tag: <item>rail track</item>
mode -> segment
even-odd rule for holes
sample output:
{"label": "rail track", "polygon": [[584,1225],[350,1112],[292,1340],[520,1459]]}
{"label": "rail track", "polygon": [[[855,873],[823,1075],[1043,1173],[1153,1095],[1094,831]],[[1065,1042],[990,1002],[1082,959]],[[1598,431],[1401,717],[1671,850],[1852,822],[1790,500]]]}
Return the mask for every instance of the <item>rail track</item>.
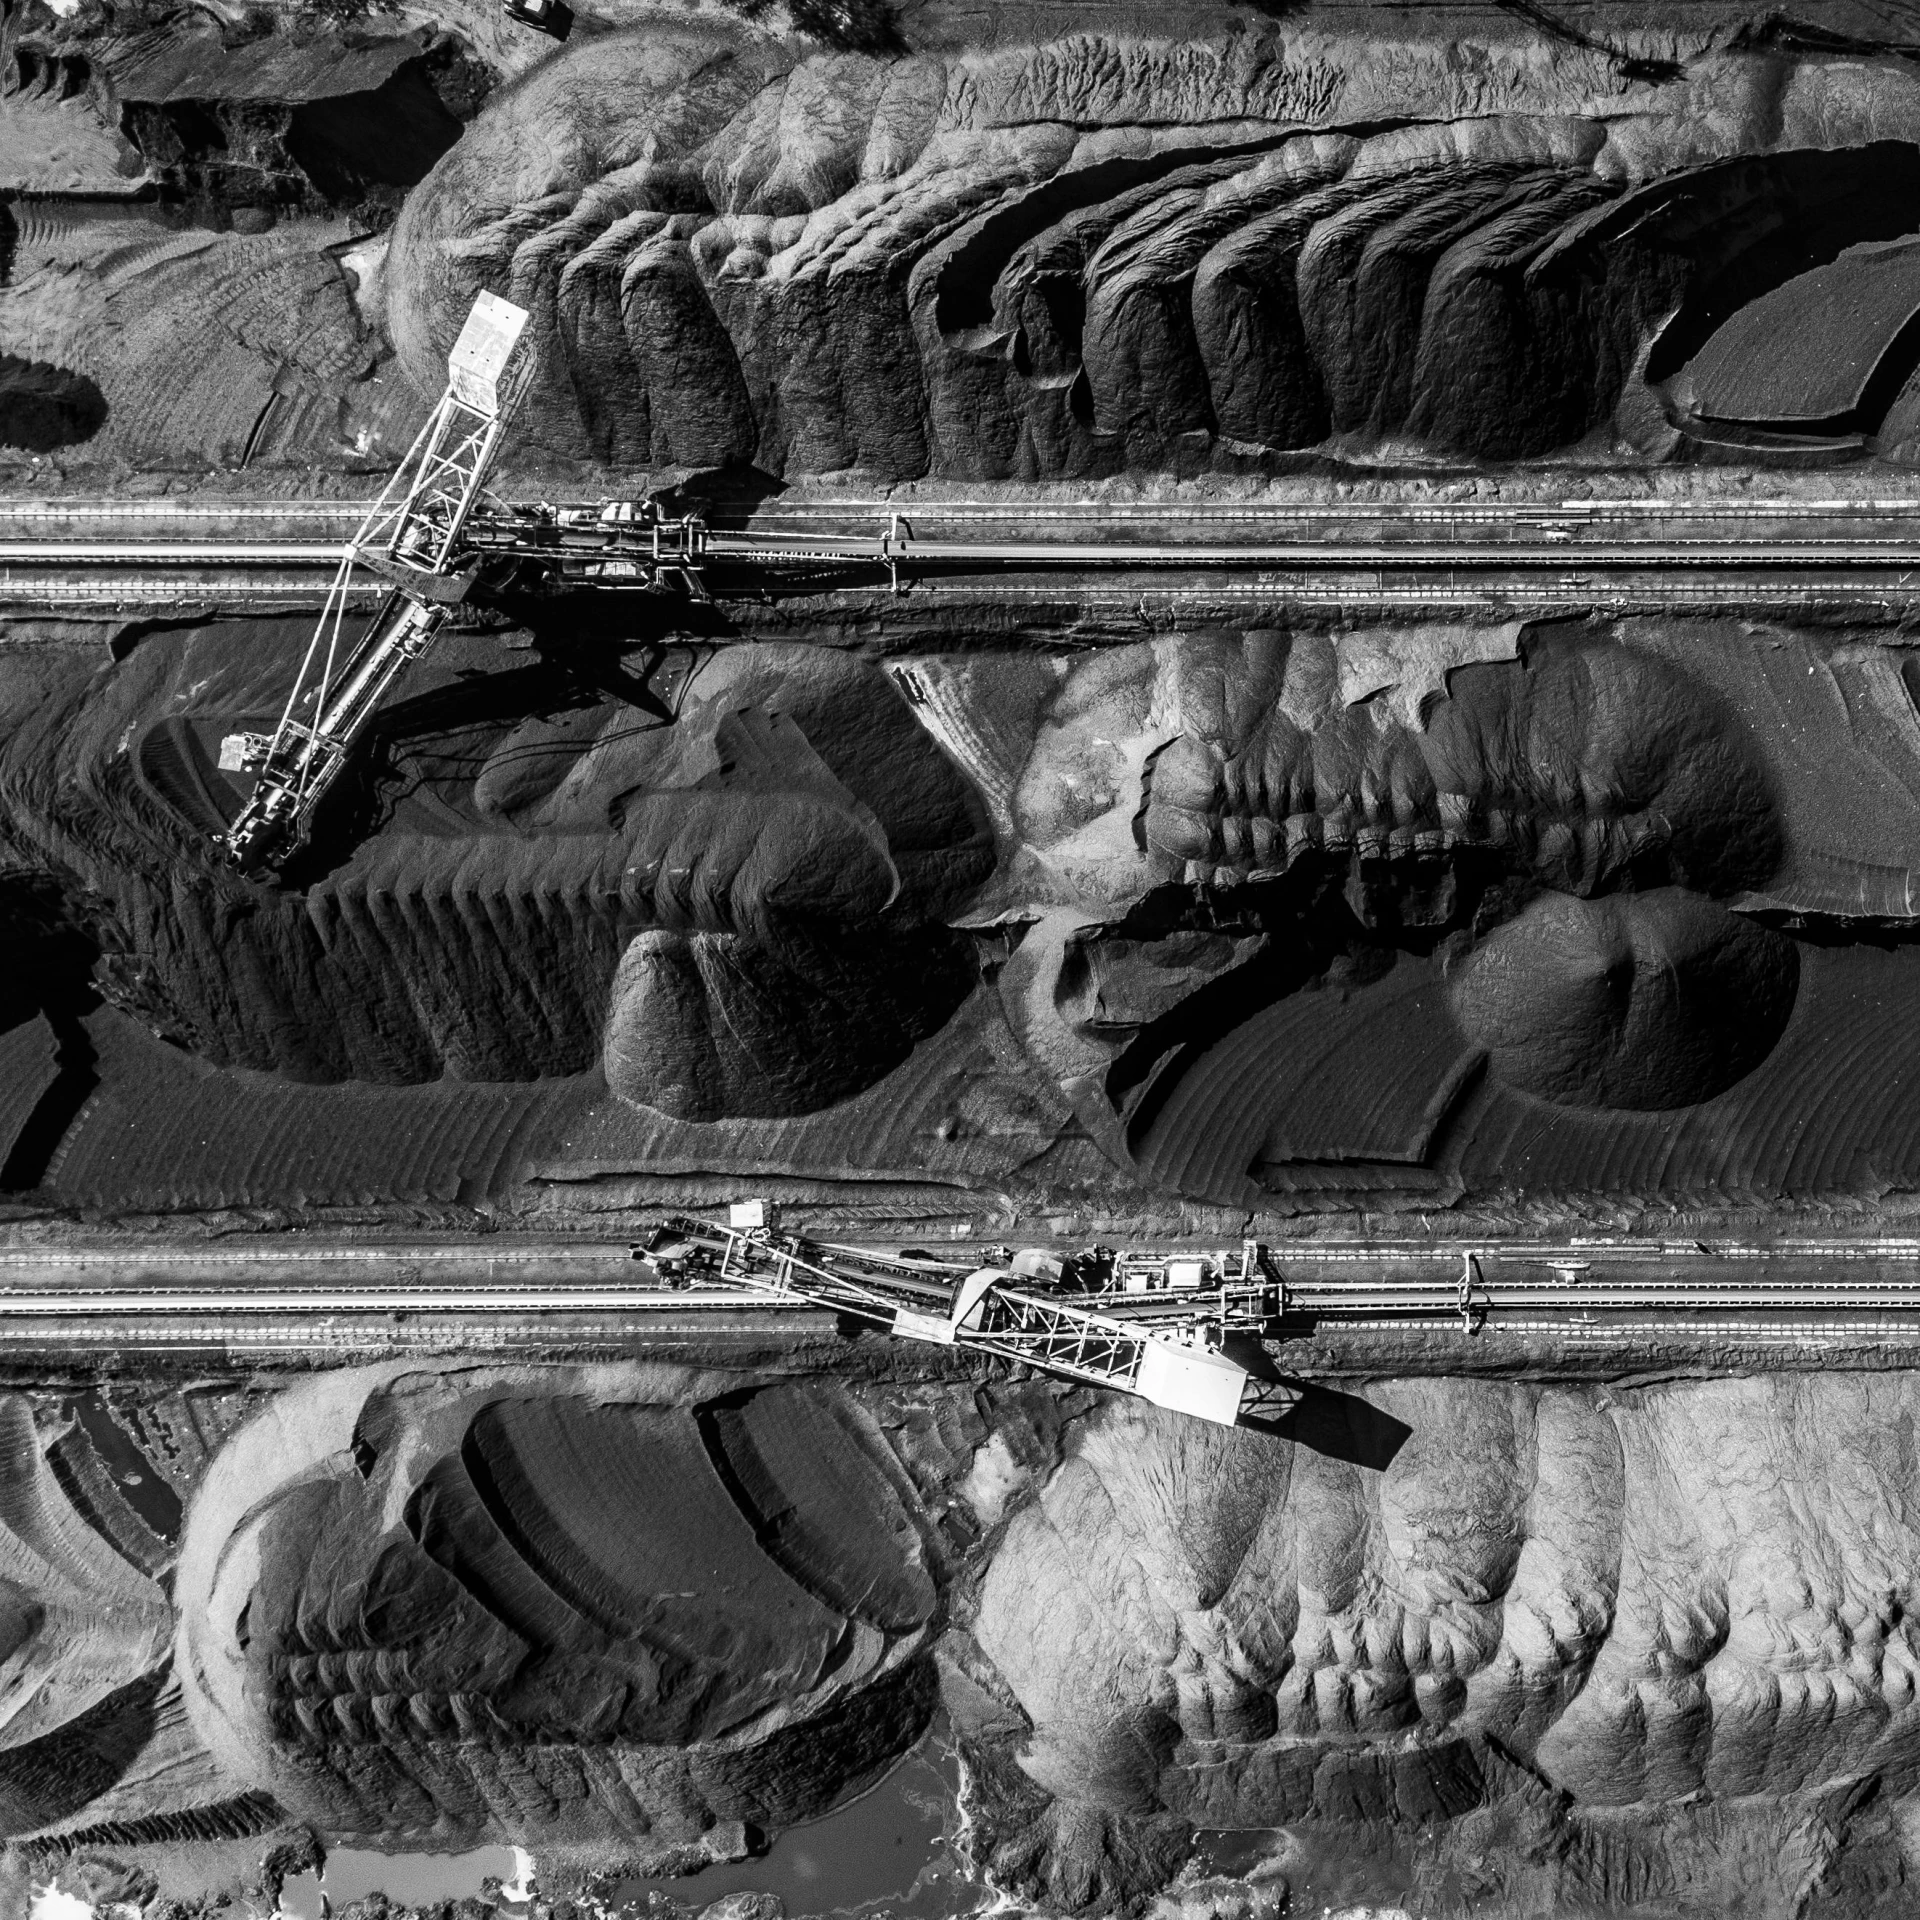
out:
{"label": "rail track", "polygon": [[[900,513],[931,525],[1112,526],[1159,524],[1321,528],[1476,527],[1496,532],[1537,527],[1573,533],[1588,527],[1645,528],[1675,523],[1757,524],[1854,522],[1920,532],[1920,498],[1909,496],[1717,496],[1496,500],[1388,499],[1343,501],[1068,499],[1057,488],[1049,495],[972,499],[935,493],[776,495],[750,504],[716,500],[703,510],[714,526],[789,531],[861,529]],[[0,528],[30,529],[100,527],[121,529],[320,526],[351,532],[371,502],[362,498],[249,500],[72,496],[0,502]],[[561,502],[559,510],[599,513],[605,501]]]}
{"label": "rail track", "polygon": [[[708,1283],[679,1289],[647,1282],[626,1241],[505,1243],[491,1237],[454,1243],[74,1247],[0,1250],[0,1338],[7,1348],[74,1353],[217,1347],[246,1351],[608,1349],[642,1345],[669,1331],[791,1336],[832,1331],[832,1313]],[[1578,1241],[1270,1243],[1269,1254],[1284,1286],[1280,1341],[1333,1329],[1424,1330],[1449,1338],[1547,1337],[1576,1345],[1683,1337],[1766,1344],[1855,1340],[1920,1345],[1920,1239],[1761,1243]],[[1118,1317],[1164,1309],[1165,1300],[1099,1295],[1099,1311]],[[969,1258],[968,1243],[944,1240],[919,1249],[948,1263]],[[930,1306],[945,1295],[930,1279]]]}
{"label": "rail track", "polygon": [[[1215,605],[1509,615],[1574,608],[1664,611],[1823,606],[1904,611],[1920,588],[1920,502],[1887,499],[1526,502],[1181,503],[935,500],[901,504],[876,497],[709,507],[698,524],[645,525],[623,502],[497,509],[475,515],[467,532],[472,549],[544,590],[675,591],[723,600],[834,599],[854,610],[878,600],[1037,608],[1066,597],[1096,619]],[[216,605],[301,607],[321,598],[363,502],[179,502],[27,502],[0,511],[0,609],[106,612]]]}

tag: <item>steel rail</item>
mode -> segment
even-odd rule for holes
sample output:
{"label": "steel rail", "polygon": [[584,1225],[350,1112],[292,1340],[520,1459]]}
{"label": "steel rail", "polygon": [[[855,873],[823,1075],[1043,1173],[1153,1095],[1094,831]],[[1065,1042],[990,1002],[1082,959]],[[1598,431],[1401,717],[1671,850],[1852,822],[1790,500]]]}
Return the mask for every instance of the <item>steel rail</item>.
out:
{"label": "steel rail", "polygon": [[[1499,515],[1470,511],[1440,512],[1403,508],[1342,512],[1288,507],[1241,511],[1161,509],[1097,513],[1041,506],[1029,511],[917,507],[910,516],[917,527],[1045,528],[1170,527],[1185,531],[1210,527],[1269,529],[1283,537],[1339,538],[1366,538],[1400,529],[1429,538],[1465,529],[1497,536],[1539,535],[1562,545],[1577,545],[1580,537],[1602,531],[1624,538],[1658,538],[1662,527],[1693,528],[1731,527],[1768,526],[1785,530],[1766,538],[1820,538],[1820,528],[1843,524],[1885,529],[1887,538],[1907,539],[1920,532],[1920,514],[1750,512],[1725,509],[1692,513],[1570,515],[1549,511]],[[714,512],[708,519],[716,532],[790,533],[797,537],[835,531],[863,517],[841,511],[760,510],[749,516]]]}
{"label": "steel rail", "polygon": [[[1467,1254],[1486,1267],[1596,1264],[1867,1263],[1910,1264],[1920,1287],[1920,1235],[1793,1237],[1764,1241],[1705,1241],[1696,1236],[1635,1239],[1590,1235],[1543,1238],[1451,1235],[1283,1240],[1264,1242],[1268,1256],[1290,1270],[1421,1265],[1456,1271]],[[289,1241],[236,1236],[208,1243],[129,1244],[124,1240],[0,1246],[0,1286],[10,1272],[37,1269],[172,1267],[195,1269],[430,1266],[488,1270],[546,1264],[624,1267],[632,1259],[631,1240],[531,1239],[491,1234],[462,1240],[330,1240],[302,1234]],[[820,1241],[815,1244],[897,1269],[904,1278],[926,1273],[931,1262],[945,1268],[967,1266],[977,1249],[970,1235],[917,1242],[900,1234],[877,1241]],[[1214,1239],[1192,1236],[1140,1243],[1130,1250],[1152,1259],[1214,1249]],[[1074,1247],[1071,1237],[1040,1235],[1032,1244]],[[905,1239],[913,1246],[912,1254],[888,1253]]]}
{"label": "steel rail", "polygon": [[[512,1286],[368,1283],[363,1285],[280,1287],[0,1286],[0,1314],[38,1311],[80,1303],[103,1312],[243,1310],[389,1310],[421,1303],[461,1303],[477,1310],[490,1303],[515,1308],[612,1307],[638,1299],[687,1300],[685,1291],[626,1286]],[[1819,1310],[1834,1306],[1899,1304],[1920,1311],[1920,1281],[1817,1284],[1792,1283],[1707,1285],[1652,1281],[1640,1287],[1488,1283],[1476,1293],[1516,1305],[1550,1304],[1590,1310],[1656,1306],[1690,1310],[1729,1306],[1783,1306]],[[1457,1298],[1457,1283],[1315,1283],[1289,1277],[1286,1298],[1304,1311],[1400,1311],[1410,1306],[1451,1305]],[[1138,1310],[1163,1316],[1184,1297],[1065,1293],[1049,1297],[1074,1306],[1097,1302],[1102,1312]]]}
{"label": "steel rail", "polygon": [[203,542],[120,540],[0,541],[0,565],[197,565],[214,566],[339,565],[347,543],[213,540]]}
{"label": "steel rail", "polygon": [[357,1287],[244,1290],[177,1288],[0,1289],[0,1319],[43,1318],[51,1315],[92,1317],[257,1316],[367,1314],[526,1314],[651,1311],[690,1308],[764,1308],[769,1302],[726,1289],[673,1289],[636,1286],[526,1289],[512,1287],[372,1285]]}
{"label": "steel rail", "polygon": [[[692,565],[768,568],[803,566],[1206,569],[1315,568],[1566,568],[1570,565],[1615,568],[1693,566],[1721,568],[1866,566],[1911,569],[1920,563],[1920,549],[1909,543],[1878,540],[1707,540],[1573,545],[1559,542],[1349,544],[1324,541],[1175,543],[928,540],[912,536],[790,534],[753,529],[706,531]],[[469,536],[475,550],[532,559],[656,558],[651,536],[619,530],[532,530],[476,519]]]}
{"label": "steel rail", "polygon": [[[1248,581],[1214,580],[1184,584],[1155,583],[1123,588],[1099,585],[1084,587],[1038,579],[1019,585],[948,580],[914,580],[910,596],[965,603],[998,602],[1006,606],[1069,606],[1077,614],[1126,618],[1159,609],[1219,606],[1366,607],[1371,610],[1449,611],[1504,619],[1535,608],[1580,608],[1612,613],[1832,606],[1880,610],[1889,618],[1908,612],[1920,590],[1920,566],[1896,576],[1849,578],[1819,575],[1792,581],[1717,578],[1709,573],[1692,580],[1658,577],[1599,579],[1586,571],[1503,583],[1490,565],[1477,580],[1467,570],[1439,585],[1325,570],[1324,576]],[[884,583],[872,591],[874,605],[885,600]]]}
{"label": "steel rail", "polygon": [[[368,1285],[359,1287],[260,1288],[14,1287],[0,1289],[0,1318],[234,1314],[544,1313],[601,1312],[711,1306],[748,1309],[772,1302],[806,1310],[852,1312],[852,1303],[820,1303],[777,1290],[683,1289],[637,1287],[521,1288]],[[1587,1292],[1492,1287],[1473,1290],[1474,1304],[1500,1311],[1537,1311],[1549,1307],[1578,1313],[1743,1311],[1761,1309],[1812,1314],[1873,1308],[1920,1314],[1920,1286],[1897,1287],[1672,1289],[1597,1289]],[[1290,1284],[1284,1289],[1288,1312],[1309,1317],[1458,1315],[1458,1289],[1438,1286],[1390,1290],[1363,1286],[1335,1288]],[[1057,1297],[1061,1304],[1111,1317],[1167,1317],[1167,1299],[1068,1293]]]}
{"label": "steel rail", "polygon": [[[1920,1313],[1920,1283],[1806,1288],[1789,1286],[1704,1288],[1687,1285],[1579,1289],[1493,1284],[1473,1289],[1473,1297],[1504,1310],[1537,1310],[1548,1306],[1584,1312],[1745,1310],[1761,1308],[1818,1311],[1874,1306]],[[1286,1298],[1296,1311],[1318,1315],[1396,1313],[1414,1308],[1437,1313],[1456,1313],[1460,1301],[1457,1287],[1409,1285],[1399,1288],[1288,1285]]]}
{"label": "steel rail", "polygon": [[[1533,570],[1670,568],[1756,569],[1869,567],[1908,570],[1920,567],[1920,546],[1881,540],[1682,540],[1571,544],[1554,542],[1350,544],[1323,541],[1178,543],[925,540],[902,537],[888,549],[881,536],[793,534],[755,531],[708,533],[699,561],[732,567],[848,566],[1230,570],[1276,568]],[[337,566],[346,542],[124,540],[0,540],[0,566]],[[653,557],[651,542],[608,535],[542,534],[475,518],[467,542],[476,552],[551,562]]]}
{"label": "steel rail", "polygon": [[[0,615],[29,618],[34,610],[72,611],[76,616],[161,610],[205,611],[230,605],[308,611],[320,605],[332,570],[325,567],[190,570],[149,567],[115,570],[100,568],[57,576],[0,566]],[[346,596],[357,605],[372,605],[386,592],[386,581],[375,579],[350,583]]]}
{"label": "steel rail", "polygon": [[0,498],[0,524],[17,521],[96,519],[341,519],[358,525],[378,496],[328,500],[281,499],[183,500],[164,497],[148,499],[82,498],[64,500],[57,497],[8,502]]}
{"label": "steel rail", "polygon": [[[1127,568],[1118,558],[1098,568],[919,567],[902,555],[898,577],[878,558],[805,568],[764,565],[715,572],[709,586],[714,597],[756,600],[770,587],[789,597],[881,612],[913,600],[1121,622],[1130,628],[1149,617],[1237,617],[1242,613],[1364,608],[1380,616],[1536,617],[1565,610],[1710,615],[1727,609],[1791,613],[1826,608],[1888,619],[1903,617],[1920,595],[1920,557],[1857,568],[1756,562],[1752,567],[1609,565],[1562,551],[1551,564],[1506,569],[1497,553],[1482,552],[1471,565],[1421,567],[1378,552],[1288,569],[1205,566]],[[0,563],[0,608],[24,617],[36,610],[129,614],[149,609],[318,606],[338,559],[331,547],[298,566],[71,565],[52,569]],[[556,575],[573,590],[659,592],[658,577],[648,563],[613,555],[575,555]],[[386,583],[356,579],[347,591],[356,608],[378,601]]]}
{"label": "steel rail", "polygon": [[[1275,499],[1227,501],[1137,500],[1089,501],[1052,496],[975,499],[909,494],[796,498],[781,496],[738,507],[719,499],[700,509],[711,526],[735,531],[815,528],[837,522],[872,523],[898,516],[911,522],[1016,525],[1092,523],[1100,526],[1137,523],[1366,525],[1398,522],[1412,525],[1564,528],[1615,523],[1633,525],[1656,521],[1811,522],[1886,520],[1904,529],[1920,521],[1920,499],[1865,497],[1855,499],[1731,498],[1551,500],[1458,502],[1410,499],[1337,502]],[[542,508],[570,525],[637,523],[602,520],[612,502],[565,501]]]}
{"label": "steel rail", "polygon": [[[1890,621],[1908,616],[1920,594],[1919,568],[1914,575],[1850,577],[1810,573],[1795,579],[1768,581],[1703,572],[1686,578],[1650,573],[1611,580],[1541,575],[1503,582],[1494,572],[1426,585],[1414,570],[1405,581],[1366,579],[1352,572],[1253,583],[1216,576],[1178,582],[1144,575],[1132,586],[1031,575],[1026,582],[915,579],[904,602],[886,583],[814,585],[800,597],[816,601],[828,598],[869,618],[914,601],[1056,619],[1071,616],[1081,625],[1076,644],[1099,645],[1103,636],[1085,627],[1093,619],[1134,629],[1150,618],[1276,617],[1319,610],[1364,611],[1379,617],[1536,618],[1567,611],[1682,616],[1764,611],[1786,617],[1826,610]],[[0,649],[13,644],[2,623],[43,612],[77,618],[132,617],[156,610],[203,616],[221,608],[310,611],[320,604],[328,574],[322,569],[177,573],[153,569],[47,578],[0,567]],[[385,581],[354,581],[347,595],[356,608],[369,608],[382,597]],[[598,591],[654,591],[639,579],[588,579],[577,584]]]}
{"label": "steel rail", "polygon": [[[1166,518],[1213,520],[1294,518],[1333,521],[1401,518],[1482,523],[1640,518],[1819,519],[1874,516],[1920,520],[1920,496],[1652,496],[1472,501],[1415,498],[1336,501],[1265,499],[1197,501],[1177,499],[1065,500],[1057,489],[1050,495],[979,498],[911,493],[849,495],[779,496],[736,508],[723,499],[708,503],[709,516],[768,522],[779,519],[911,516],[1002,519],[1019,523],[1040,519],[1118,520]],[[330,499],[43,497],[0,503],[0,522],[61,520],[334,519],[358,524],[375,500],[372,495]],[[601,499],[549,503],[559,512],[594,514],[613,504]]]}
{"label": "steel rail", "polygon": [[[208,1276],[196,1284],[63,1282],[51,1276],[44,1280],[0,1283],[0,1317],[247,1314],[612,1312],[698,1306],[750,1307],[765,1303],[775,1289],[749,1294],[729,1288],[676,1288],[627,1280],[569,1283],[421,1280],[316,1281],[309,1284],[222,1284]],[[1562,1317],[1649,1311],[1675,1313],[1770,1311],[1813,1314],[1874,1309],[1920,1315],[1920,1276],[1811,1282],[1790,1279],[1705,1282],[1692,1278],[1650,1276],[1638,1282],[1519,1279],[1485,1263],[1464,1287],[1475,1305],[1502,1313],[1551,1310]],[[1457,1316],[1464,1286],[1459,1275],[1393,1281],[1316,1279],[1283,1255],[1276,1260],[1288,1312],[1311,1317]],[[1116,1318],[1159,1317],[1186,1303],[1180,1295],[1036,1293],[1036,1299]],[[878,1302],[847,1299],[831,1310],[874,1311]],[[7,1266],[53,1268],[56,1262],[7,1260]],[[163,1264],[137,1255],[126,1263],[136,1268]],[[427,1264],[416,1254],[403,1264]]]}
{"label": "steel rail", "polygon": [[[624,1284],[335,1283],[312,1285],[0,1285],[0,1326],[18,1353],[93,1354],[100,1349],[257,1351],[264,1354],[622,1350],[707,1329],[710,1337],[803,1338],[845,1322],[848,1308],[766,1288]],[[1286,1284],[1279,1318],[1265,1324],[1270,1351],[1282,1367],[1294,1340],[1344,1334],[1457,1340],[1463,1353],[1484,1339],[1546,1341],[1575,1349],[1741,1342],[1819,1350],[1837,1344],[1920,1348],[1920,1281],[1885,1286],[1669,1287],[1515,1287],[1496,1275],[1472,1285],[1313,1284],[1293,1275]],[[1167,1313],[1167,1298],[1066,1295],[1062,1303],[1112,1328],[1117,1339]],[[962,1344],[966,1349],[1077,1374],[1073,1355],[1046,1352],[995,1327]]]}

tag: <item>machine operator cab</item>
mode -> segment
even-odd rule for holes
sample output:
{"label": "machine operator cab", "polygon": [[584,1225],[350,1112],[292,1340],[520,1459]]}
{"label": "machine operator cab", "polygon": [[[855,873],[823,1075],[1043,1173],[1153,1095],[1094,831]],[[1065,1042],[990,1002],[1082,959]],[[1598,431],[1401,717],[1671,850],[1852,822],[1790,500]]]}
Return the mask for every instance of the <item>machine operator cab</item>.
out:
{"label": "machine operator cab", "polygon": [[573,21],[572,9],[562,0],[503,0],[503,12],[508,19],[530,26],[558,40],[565,40],[570,32]]}

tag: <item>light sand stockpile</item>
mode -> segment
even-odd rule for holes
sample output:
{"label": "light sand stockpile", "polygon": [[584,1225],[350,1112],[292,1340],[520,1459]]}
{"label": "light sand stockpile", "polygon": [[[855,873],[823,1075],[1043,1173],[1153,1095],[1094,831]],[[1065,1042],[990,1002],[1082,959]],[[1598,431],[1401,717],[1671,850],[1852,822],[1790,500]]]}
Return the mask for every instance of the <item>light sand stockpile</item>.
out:
{"label": "light sand stockpile", "polygon": [[[1255,18],[1197,15],[1184,38],[1125,26],[963,53],[807,54],[734,25],[678,23],[564,52],[502,92],[409,200],[396,231],[389,325],[408,375],[429,383],[473,294],[484,285],[532,311],[538,367],[526,427],[555,453],[620,469],[756,462],[769,472],[1024,479],[1255,464],[1304,448],[1408,448],[1490,461],[1550,453],[1606,426],[1651,345],[1664,379],[1742,304],[1850,247],[1910,233],[1920,177],[1920,93],[1897,61],[1863,61],[1838,93],[1817,74],[1726,48],[1624,82],[1593,49],[1478,45],[1471,89],[1455,46],[1419,40],[1384,58],[1367,39]],[[1620,429],[1652,452],[1666,445],[1652,398],[1641,392]]]}
{"label": "light sand stockpile", "polygon": [[1140,1814],[1172,1809],[1201,1826],[1276,1825],[1357,1806],[1418,1820],[1458,1812],[1484,1793],[1478,1765],[1489,1739],[1586,1807],[1799,1791],[1847,1774],[1900,1794],[1920,1783],[1920,1718],[1912,1612],[1920,1530],[1912,1499],[1914,1381],[1900,1375],[1670,1383],[1603,1400],[1565,1389],[1462,1380],[1383,1382],[1366,1396],[1375,1421],[1400,1438],[1383,1469],[1272,1437],[1221,1431],[1115,1404],[1084,1427],[1072,1457],[1013,1523],[985,1578],[975,1632],[1035,1723],[1023,1766],[1054,1793]]}

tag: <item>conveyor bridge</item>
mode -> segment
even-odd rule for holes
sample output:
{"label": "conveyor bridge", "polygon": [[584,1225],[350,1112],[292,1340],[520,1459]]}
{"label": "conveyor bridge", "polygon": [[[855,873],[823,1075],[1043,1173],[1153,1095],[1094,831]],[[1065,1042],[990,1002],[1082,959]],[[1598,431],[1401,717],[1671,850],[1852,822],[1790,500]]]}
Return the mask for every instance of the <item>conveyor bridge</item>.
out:
{"label": "conveyor bridge", "polygon": [[[825,1307],[908,1339],[992,1354],[1049,1374],[1140,1397],[1164,1408],[1225,1425],[1286,1413],[1300,1398],[1296,1387],[1261,1377],[1224,1350],[1234,1335],[1257,1337],[1282,1311],[1282,1291],[1256,1242],[1245,1242],[1237,1254],[1160,1259],[1160,1285],[1128,1289],[1127,1279],[1142,1280],[1141,1263],[1107,1290],[1076,1299],[1056,1289],[1069,1278],[1066,1261],[1045,1252],[999,1250],[1000,1260],[965,1266],[888,1255],[861,1248],[775,1234],[751,1204],[738,1225],[677,1219],[635,1253],[668,1282],[739,1287],[776,1301]],[[1088,1305],[1088,1299],[1123,1299],[1134,1309],[1123,1316]]]}

